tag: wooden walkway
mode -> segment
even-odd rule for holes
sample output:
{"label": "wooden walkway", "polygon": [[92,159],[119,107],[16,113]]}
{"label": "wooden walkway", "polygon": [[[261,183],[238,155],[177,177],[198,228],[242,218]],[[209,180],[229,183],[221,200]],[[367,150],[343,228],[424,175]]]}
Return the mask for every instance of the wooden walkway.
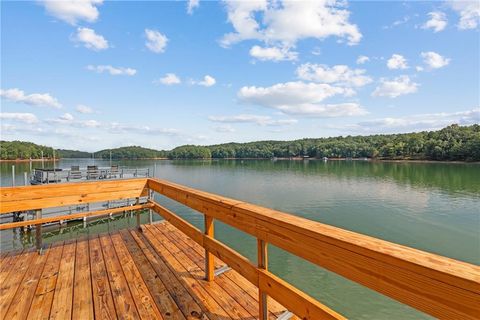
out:
{"label": "wooden walkway", "polygon": [[[167,222],[142,226],[143,232],[135,230],[124,230],[119,232],[53,244],[40,255],[32,250],[2,253],[0,260],[0,319],[7,319],[166,319],[258,319],[258,289],[235,271],[231,270],[215,278],[213,282],[203,280],[205,273],[204,249]],[[286,309],[271,299],[269,303],[269,319],[275,319]],[[219,259],[215,259],[217,268],[223,265]]]}

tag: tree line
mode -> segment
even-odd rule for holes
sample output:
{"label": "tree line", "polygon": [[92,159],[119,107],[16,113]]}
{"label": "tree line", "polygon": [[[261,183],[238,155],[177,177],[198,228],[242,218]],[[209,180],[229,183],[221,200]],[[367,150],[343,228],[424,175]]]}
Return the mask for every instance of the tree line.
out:
{"label": "tree line", "polygon": [[[103,150],[95,153],[95,158],[111,159],[141,159],[158,158],[181,159],[203,159],[252,158],[256,159],[267,158],[294,158],[298,157],[321,158],[361,158],[411,160],[480,161],[480,125],[461,126],[455,124],[437,131],[427,131],[411,133],[362,136],[352,136],[296,140],[292,141],[261,141],[245,143],[229,143],[207,146],[184,145],[169,151],[161,151],[135,146]],[[9,142],[1,141],[1,159],[17,159],[40,158],[39,150],[43,150],[45,158],[52,154],[53,149],[48,147],[36,145],[32,143],[16,141]],[[92,157],[91,153],[67,150],[59,150],[59,157],[66,157],[71,154],[80,157]]]}

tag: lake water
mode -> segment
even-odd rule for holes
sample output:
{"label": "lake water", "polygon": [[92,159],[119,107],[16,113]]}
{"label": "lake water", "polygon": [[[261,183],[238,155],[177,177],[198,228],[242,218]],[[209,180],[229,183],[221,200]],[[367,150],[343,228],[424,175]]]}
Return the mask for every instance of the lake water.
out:
{"label": "lake water", "polygon": [[[287,212],[324,223],[475,264],[480,264],[480,164],[409,163],[354,161],[272,161],[268,160],[182,161],[143,160],[113,162],[121,166],[142,168],[149,167],[157,177],[207,191]],[[280,249],[270,246],[269,253],[269,267],[271,271],[349,318],[356,319],[421,319],[429,317],[410,308],[296,257]],[[256,239],[216,221],[216,237],[252,260],[256,260]],[[49,241],[75,236],[81,233],[95,233],[133,226],[133,218],[126,217],[84,228],[72,228],[66,232],[50,235]],[[203,216],[173,201],[157,196],[157,200],[197,226],[203,227]],[[11,163],[1,163],[1,186],[11,185]],[[56,165],[62,169],[76,164],[84,167],[88,164],[93,164],[93,160],[64,159]],[[16,163],[16,185],[23,184],[23,172],[29,172],[29,163]],[[2,232],[2,239],[9,238],[9,243],[2,242],[2,246],[17,246],[29,242],[15,234],[17,242],[11,243],[12,237]],[[108,166],[110,162],[95,160],[95,165]],[[33,167],[40,167],[41,163],[34,163]]]}

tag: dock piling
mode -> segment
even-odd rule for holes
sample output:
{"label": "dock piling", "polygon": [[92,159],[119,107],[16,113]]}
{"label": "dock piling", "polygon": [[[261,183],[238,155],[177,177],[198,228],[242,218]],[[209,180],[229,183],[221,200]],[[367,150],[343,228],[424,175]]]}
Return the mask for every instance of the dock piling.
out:
{"label": "dock piling", "polygon": [[[41,254],[42,244],[42,225],[41,223],[35,225],[36,243],[36,248]],[[40,208],[39,210],[35,210],[35,219],[37,219],[37,220],[42,218],[42,211]]]}

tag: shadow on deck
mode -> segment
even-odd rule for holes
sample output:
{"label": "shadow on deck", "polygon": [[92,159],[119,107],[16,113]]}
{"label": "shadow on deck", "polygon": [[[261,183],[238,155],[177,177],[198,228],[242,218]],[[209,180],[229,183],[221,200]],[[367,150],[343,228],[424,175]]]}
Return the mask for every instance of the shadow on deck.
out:
{"label": "shadow on deck", "polygon": [[[258,319],[258,289],[232,269],[224,273],[211,282],[204,281],[205,269],[204,249],[166,221],[156,224],[142,226],[143,231],[128,230],[77,240],[55,243],[44,250],[42,256],[31,250],[2,254],[0,265],[0,314],[3,319],[35,319],[40,318],[63,319],[116,319]],[[286,309],[271,299],[269,318],[275,319]],[[224,264],[216,258],[216,268]]]}

